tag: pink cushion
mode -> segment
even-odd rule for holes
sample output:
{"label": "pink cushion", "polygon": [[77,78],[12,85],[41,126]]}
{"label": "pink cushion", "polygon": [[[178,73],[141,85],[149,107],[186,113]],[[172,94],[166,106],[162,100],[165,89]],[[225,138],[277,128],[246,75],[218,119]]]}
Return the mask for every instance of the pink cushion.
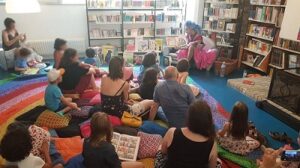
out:
{"label": "pink cushion", "polygon": [[121,118],[117,118],[119,117],[108,115],[110,116],[108,116],[110,121],[113,127],[114,126],[118,126],[122,125],[122,123],[120,119]]}
{"label": "pink cushion", "polygon": [[95,95],[92,99],[91,99],[89,103],[92,105],[100,104],[101,102],[101,98],[100,94]]}
{"label": "pink cushion", "polygon": [[138,154],[138,158],[140,159],[149,158],[154,158],[158,150],[162,140],[162,137],[159,135],[153,134],[149,134],[141,132],[138,132],[138,136],[141,138],[140,143]]}
{"label": "pink cushion", "polygon": [[97,95],[99,95],[99,92],[97,91],[90,90],[92,91],[87,91],[81,94],[80,97],[82,99],[91,99]]}

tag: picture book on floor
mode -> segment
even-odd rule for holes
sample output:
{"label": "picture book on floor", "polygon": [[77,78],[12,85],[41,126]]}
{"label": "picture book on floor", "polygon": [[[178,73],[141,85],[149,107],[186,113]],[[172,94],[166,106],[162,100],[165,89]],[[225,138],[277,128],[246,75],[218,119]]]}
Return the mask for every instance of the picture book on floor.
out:
{"label": "picture book on floor", "polygon": [[126,134],[121,134],[114,132],[113,133],[112,144],[113,144],[115,148],[120,160],[131,161],[136,161],[139,147],[140,143],[140,137],[125,135]]}

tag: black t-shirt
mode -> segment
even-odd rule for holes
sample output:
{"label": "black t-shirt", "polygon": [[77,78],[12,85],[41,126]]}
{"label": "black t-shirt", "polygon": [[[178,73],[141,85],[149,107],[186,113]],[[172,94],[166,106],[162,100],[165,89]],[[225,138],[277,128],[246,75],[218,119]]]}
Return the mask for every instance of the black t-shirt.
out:
{"label": "black t-shirt", "polygon": [[140,86],[139,90],[140,94],[143,99],[148,99],[152,100],[153,99],[153,95],[154,91],[156,85],[147,85],[142,83]]}
{"label": "black t-shirt", "polygon": [[92,147],[90,143],[90,139],[89,138],[84,140],[83,150],[82,154],[84,159],[84,164],[86,167],[87,168],[121,168],[121,163],[116,152],[114,147],[111,143],[105,142],[104,142],[98,147]]}
{"label": "black t-shirt", "polygon": [[79,66],[79,63],[73,63],[65,67],[60,67],[65,69],[65,72],[63,76],[62,81],[63,82],[59,83],[59,87],[63,90],[74,90],[80,81],[80,78],[88,73],[89,69],[84,68]]}

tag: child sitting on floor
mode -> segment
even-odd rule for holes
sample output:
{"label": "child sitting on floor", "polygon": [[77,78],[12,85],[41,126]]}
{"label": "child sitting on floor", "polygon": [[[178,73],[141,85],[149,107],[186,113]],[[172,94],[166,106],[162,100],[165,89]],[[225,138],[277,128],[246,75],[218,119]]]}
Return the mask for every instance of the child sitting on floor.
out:
{"label": "child sitting on floor", "polygon": [[[182,58],[184,59],[179,60],[178,65],[177,63],[178,76],[177,81],[182,84],[186,84],[186,80],[189,74],[188,69],[189,71],[189,63],[188,59]],[[191,84],[189,84],[190,87],[194,95],[195,96],[201,95],[200,94],[200,89],[195,86]]]}
{"label": "child sitting on floor", "polygon": [[28,63],[27,62],[27,58],[30,56],[31,52],[29,49],[25,48],[20,48],[22,49],[17,49],[15,53],[16,57],[15,64],[15,68],[14,68],[16,72],[22,73],[26,73],[24,72],[29,69]]}
{"label": "child sitting on floor", "polygon": [[218,132],[219,137],[218,138],[219,145],[233,153],[244,155],[248,154],[249,153],[260,146],[260,143],[256,140],[248,136],[248,109],[247,105],[241,102],[237,102],[234,106],[229,121],[225,123],[223,129]]}
{"label": "child sitting on floor", "polygon": [[82,155],[84,159],[83,162],[86,168],[92,168],[101,167],[122,168],[140,168],[144,167],[142,163],[138,162],[120,162],[118,155],[115,150],[115,148],[112,143],[113,132],[112,131],[112,127],[107,114],[101,112],[97,112],[92,116],[91,123],[91,137],[84,140],[83,149]]}
{"label": "child sitting on floor", "polygon": [[45,93],[45,97],[44,97],[47,108],[62,115],[72,109],[80,110],[76,103],[73,103],[71,98],[65,98],[62,93],[58,85],[62,80],[62,76],[64,73],[64,69],[58,69],[60,70],[53,69],[49,71],[48,75],[48,79],[49,83],[46,89]]}
{"label": "child sitting on floor", "polygon": [[96,66],[96,61],[95,57],[96,53],[94,49],[90,48],[89,48],[85,51],[86,53],[87,58],[84,59],[84,63],[94,66]]}

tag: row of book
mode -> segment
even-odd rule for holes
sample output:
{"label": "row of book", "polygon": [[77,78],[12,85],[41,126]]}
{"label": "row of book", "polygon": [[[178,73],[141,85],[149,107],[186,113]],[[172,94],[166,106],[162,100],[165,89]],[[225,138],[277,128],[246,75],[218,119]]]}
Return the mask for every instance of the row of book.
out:
{"label": "row of book", "polygon": [[98,28],[94,28],[90,30],[90,37],[93,38],[103,38],[116,37],[120,37],[121,35],[121,33],[116,30],[112,29],[104,29]]}
{"label": "row of book", "polygon": [[280,38],[279,39],[276,44],[277,46],[288,49],[300,52],[300,42],[289,40],[284,39]]}
{"label": "row of book", "polygon": [[121,22],[120,15],[89,15],[88,18],[90,22],[103,23],[114,23],[119,22],[119,23]]}
{"label": "row of book", "polygon": [[287,53],[279,49],[274,48],[274,50],[272,52],[271,61],[270,59],[270,64],[280,67],[282,67],[284,68],[286,63],[286,59],[288,59],[288,68],[300,68],[300,55],[290,54]]}
{"label": "row of book", "polygon": [[266,57],[262,56],[263,55],[258,55],[251,53],[247,53],[246,58],[246,62],[250,63],[251,64],[253,65],[251,66],[257,67],[261,66],[263,62]]}
{"label": "row of book", "polygon": [[172,27],[170,28],[162,28],[156,29],[156,35],[161,35],[165,36],[172,35],[178,35],[182,33],[180,33],[181,29],[177,27],[174,28]]}
{"label": "row of book", "polygon": [[152,28],[134,28],[130,29],[124,29],[124,36],[127,37],[145,36],[154,36],[154,29]]}
{"label": "row of book", "polygon": [[273,27],[269,27],[263,26],[256,24],[251,24],[249,27],[248,33],[252,35],[257,36],[264,38],[266,38],[272,40],[273,40],[273,37],[274,39],[276,33],[276,29]]}
{"label": "row of book", "polygon": [[272,23],[276,24],[277,20],[279,15],[280,9],[275,7],[268,7],[264,6],[262,7],[257,7],[251,10],[250,10],[249,14],[249,18],[252,19],[264,22]]}
{"label": "row of book", "polygon": [[163,22],[176,22],[178,17],[178,15],[166,15],[163,13],[159,13],[161,14],[157,14],[156,17],[156,21]]}
{"label": "row of book", "polygon": [[250,0],[250,4],[259,4],[274,5],[284,5],[286,2],[286,0]]}
{"label": "row of book", "polygon": [[220,3],[231,3],[238,4],[239,2],[239,0],[206,0],[206,2]]}
{"label": "row of book", "polygon": [[272,47],[272,45],[264,42],[257,39],[252,39],[248,41],[248,49],[265,54],[269,53]]}
{"label": "row of book", "polygon": [[235,32],[236,28],[236,23],[229,23],[224,20],[220,19],[221,20],[214,20],[212,21],[208,20],[204,21],[204,26],[203,24],[204,29],[209,29],[222,31]]}
{"label": "row of book", "polygon": [[126,47],[126,51],[128,52],[129,50],[130,52],[137,51],[156,51],[154,50],[161,51],[158,49],[160,49],[162,44],[161,40],[163,39],[149,39],[149,40],[138,37],[137,38],[128,40]]}
{"label": "row of book", "polygon": [[204,10],[204,16],[212,16],[226,18],[231,19],[235,19],[237,18],[239,9],[237,8],[225,8],[215,7],[211,7],[215,4],[210,4],[210,5],[205,7]]}
{"label": "row of book", "polygon": [[142,14],[132,14],[124,13],[123,16],[124,22],[153,22],[154,20],[154,15]]}
{"label": "row of book", "polygon": [[181,4],[180,6],[180,1],[178,0],[156,0],[156,7],[159,8],[165,8],[163,7],[168,6],[172,8],[180,8]]}
{"label": "row of book", "polygon": [[123,7],[126,7],[124,8],[129,7],[127,8],[134,7],[154,7],[155,5],[155,0],[123,0]]}
{"label": "row of book", "polygon": [[90,8],[121,8],[122,2],[122,0],[87,0],[87,7]]}

